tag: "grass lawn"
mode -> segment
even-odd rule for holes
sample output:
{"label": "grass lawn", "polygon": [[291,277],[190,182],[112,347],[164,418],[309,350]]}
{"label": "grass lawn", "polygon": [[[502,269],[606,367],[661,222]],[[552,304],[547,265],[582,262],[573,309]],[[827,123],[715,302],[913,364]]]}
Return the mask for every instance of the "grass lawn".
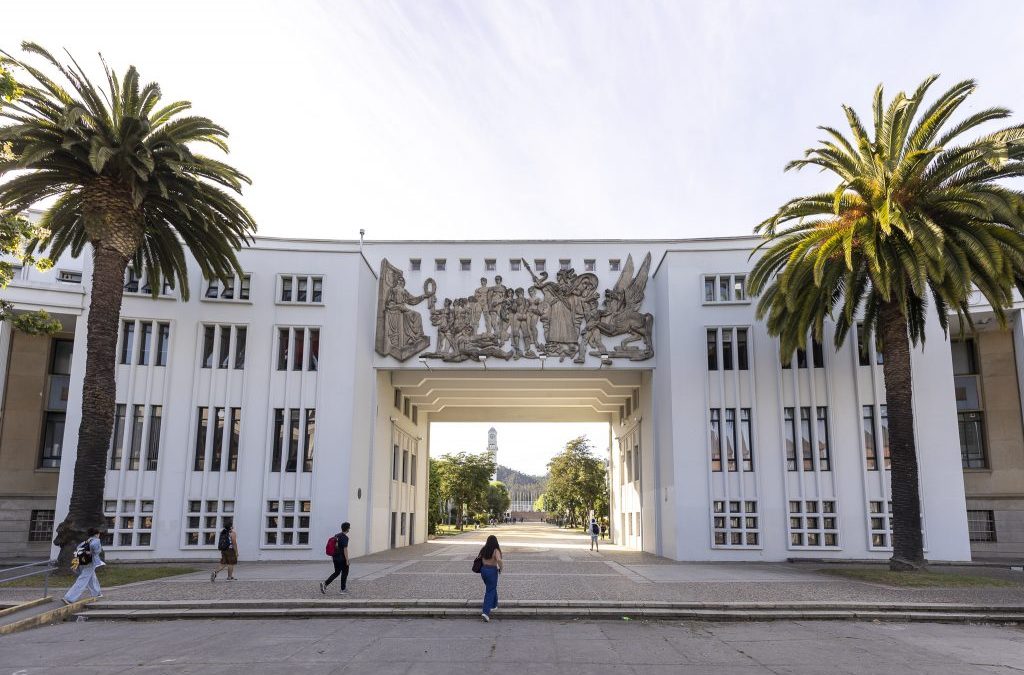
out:
{"label": "grass lawn", "polygon": [[[146,581],[165,577],[196,572],[198,568],[179,566],[127,565],[112,563],[98,569],[98,576],[102,587],[115,586],[142,581]],[[43,587],[43,575],[37,575],[0,584],[0,588],[23,587]],[[56,574],[51,574],[50,579],[50,586],[54,588],[70,587],[75,577]]]}
{"label": "grass lawn", "polygon": [[1020,583],[1010,580],[987,576],[956,573],[928,572],[896,572],[883,568],[840,568],[818,569],[823,573],[859,581],[911,588],[933,588],[1002,587],[1020,587]]}

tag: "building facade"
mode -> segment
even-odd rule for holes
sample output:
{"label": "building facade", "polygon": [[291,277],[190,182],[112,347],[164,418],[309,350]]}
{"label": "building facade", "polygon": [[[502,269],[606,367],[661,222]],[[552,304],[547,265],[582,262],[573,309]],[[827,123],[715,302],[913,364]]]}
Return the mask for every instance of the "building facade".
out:
{"label": "building facade", "polygon": [[[754,238],[661,241],[340,242],[262,239],[239,254],[245,274],[227,281],[203,279],[193,264],[189,299],[166,287],[153,299],[145,275],[127,274],[118,349],[117,403],[104,498],[110,556],[127,559],[206,559],[215,555],[216,532],[232,518],[245,559],[320,559],[322,544],[344,520],[351,522],[353,556],[425,541],[430,422],[597,421],[608,423],[609,471],[614,542],[679,560],[783,560],[789,558],[886,558],[891,554],[887,422],[880,356],[862,330],[839,351],[816,346],[784,367],[745,290]],[[980,332],[969,349],[945,340],[933,316],[925,346],[913,352],[916,420],[927,556],[940,561],[1019,551],[1024,469],[1017,315],[1013,328]],[[30,339],[2,326],[3,414],[0,429],[0,487],[4,556],[31,555],[46,549],[41,534],[64,516],[70,496],[81,402],[90,261],[59,261],[54,271],[15,281],[5,294],[20,309],[46,308],[63,320],[66,332],[56,338]]]}

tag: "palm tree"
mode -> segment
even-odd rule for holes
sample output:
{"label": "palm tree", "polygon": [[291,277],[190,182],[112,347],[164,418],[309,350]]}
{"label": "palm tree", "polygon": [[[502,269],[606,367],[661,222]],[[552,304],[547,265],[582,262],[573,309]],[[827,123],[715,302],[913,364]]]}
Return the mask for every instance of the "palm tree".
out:
{"label": "palm tree", "polygon": [[0,108],[0,145],[7,144],[14,156],[0,162],[0,210],[20,211],[49,198],[54,199],[39,223],[48,232],[31,246],[47,250],[53,259],[67,250],[78,256],[89,243],[92,252],[93,274],[87,322],[86,368],[73,488],[68,516],[58,527],[54,543],[62,548],[60,563],[68,565],[71,551],[89,527],[105,527],[102,506],[106,459],[114,418],[116,344],[126,266],[147,273],[154,296],[160,292],[165,281],[188,299],[185,247],[193,255],[206,278],[224,278],[241,271],[235,254],[257,228],[250,214],[233,197],[249,179],[229,165],[194,151],[193,146],[206,143],[226,152],[226,130],[203,117],[180,115],[192,106],[183,100],[160,106],[161,90],[155,82],[141,86],[138,71],[131,66],[121,79],[103,62],[107,88],[97,88],[73,59],[65,66],[40,46],[24,42],[23,49],[57,72],[67,87],[25,61],[3,54],[10,70],[25,74],[16,99]]}
{"label": "palm tree", "polygon": [[835,348],[839,348],[860,316],[865,336],[878,335],[881,349],[889,423],[893,517],[893,555],[889,563],[893,570],[922,569],[924,561],[912,403],[911,346],[924,342],[928,303],[932,304],[945,333],[950,311],[969,327],[968,300],[975,289],[987,299],[1000,321],[1005,322],[1004,309],[1012,304],[1014,286],[1024,292],[1024,194],[1005,183],[1024,174],[1024,129],[1014,126],[968,140],[963,135],[986,123],[1007,118],[1011,112],[999,107],[978,111],[953,124],[951,118],[977,86],[970,80],[957,83],[918,115],[926,93],[938,76],[930,76],[909,96],[901,92],[885,107],[881,84],[874,93],[874,130],[870,136],[853,109],[843,106],[850,129],[850,138],[832,127],[819,127],[828,136],[785,169],[815,166],[839,178],[834,191],[791,199],[754,230],[766,238],[754,253],[762,253],[749,278],[751,293],[761,295],[757,309],[758,319],[767,318],[768,333],[779,337],[783,359],[805,345],[809,333],[821,341],[826,319],[835,319]]}

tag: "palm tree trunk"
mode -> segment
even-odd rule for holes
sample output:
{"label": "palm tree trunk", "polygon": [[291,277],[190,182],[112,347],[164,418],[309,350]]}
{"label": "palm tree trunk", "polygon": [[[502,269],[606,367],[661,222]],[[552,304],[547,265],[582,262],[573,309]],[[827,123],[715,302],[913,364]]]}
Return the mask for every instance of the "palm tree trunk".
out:
{"label": "palm tree trunk", "polygon": [[94,266],[87,323],[86,370],[83,383],[82,410],[71,499],[67,517],[57,528],[54,544],[62,548],[57,561],[61,569],[69,569],[73,550],[78,543],[86,538],[87,529],[94,527],[104,531],[103,497],[107,454],[113,425],[116,395],[115,373],[117,338],[122,300],[124,274],[129,258],[114,248],[101,245],[94,247]]}
{"label": "palm tree trunk", "polygon": [[891,302],[881,304],[878,317],[878,329],[882,342],[883,366],[888,416],[891,469],[892,521],[893,555],[889,563],[892,570],[919,570],[925,568],[923,545],[919,488],[918,463],[914,432],[913,396],[910,347],[906,321],[898,305]]}

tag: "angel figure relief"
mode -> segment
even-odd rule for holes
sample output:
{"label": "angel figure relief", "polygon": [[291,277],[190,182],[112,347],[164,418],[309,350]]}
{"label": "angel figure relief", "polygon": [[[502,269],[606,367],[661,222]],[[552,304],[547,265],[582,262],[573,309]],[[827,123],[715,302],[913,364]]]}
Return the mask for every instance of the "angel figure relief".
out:
{"label": "angel figure relief", "polygon": [[[603,307],[590,315],[584,328],[586,344],[594,349],[589,354],[597,356],[608,354],[613,358],[627,358],[634,361],[650,359],[653,355],[653,314],[641,312],[652,256],[648,252],[635,276],[632,256],[629,255],[614,288],[606,290]],[[626,336],[610,353],[604,347],[601,336],[610,337]],[[634,342],[641,342],[643,346],[634,346]]]}

